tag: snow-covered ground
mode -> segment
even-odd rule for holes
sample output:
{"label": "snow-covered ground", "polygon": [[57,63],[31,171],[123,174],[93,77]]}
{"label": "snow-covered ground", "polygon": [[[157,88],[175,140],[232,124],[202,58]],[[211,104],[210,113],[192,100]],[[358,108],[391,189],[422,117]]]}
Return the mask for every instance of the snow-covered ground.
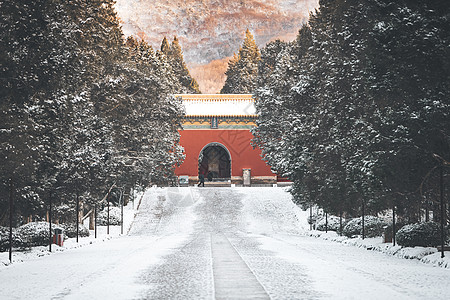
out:
{"label": "snow-covered ground", "polygon": [[344,236],[340,236],[335,232],[331,231],[327,232],[312,230],[314,231],[307,231],[303,234],[310,236],[341,243],[366,249],[367,250],[375,251],[405,259],[413,259],[421,261],[423,263],[429,264],[450,269],[450,253],[446,252],[445,257],[441,259],[441,252],[438,252],[437,247],[402,247],[398,245],[394,245],[391,243],[384,243],[382,237],[369,238],[363,239],[360,237],[352,238],[348,238]]}
{"label": "snow-covered ground", "polygon": [[[122,237],[115,230],[108,239],[102,232],[96,242],[92,237],[80,239],[81,247],[75,247],[73,241],[66,241],[64,249],[45,256],[14,254],[15,262],[10,265],[0,265],[0,299],[78,299],[82,298],[101,299],[210,299],[219,298],[228,299],[247,298],[254,293],[253,299],[393,299],[448,299],[450,295],[450,286],[446,283],[450,277],[450,270],[423,263],[418,260],[409,260],[371,250],[352,240],[344,240],[331,234],[320,234],[321,238],[310,236],[306,222],[307,214],[293,204],[288,193],[282,188],[152,188],[146,192],[128,234]],[[128,213],[130,224],[135,211],[129,208]]]}

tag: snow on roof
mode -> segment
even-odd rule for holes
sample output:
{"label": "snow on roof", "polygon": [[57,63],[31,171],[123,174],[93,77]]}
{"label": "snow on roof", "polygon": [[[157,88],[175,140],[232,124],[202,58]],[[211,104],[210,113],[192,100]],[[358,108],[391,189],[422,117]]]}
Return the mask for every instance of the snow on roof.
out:
{"label": "snow on roof", "polygon": [[256,116],[256,111],[255,102],[251,94],[180,94],[174,96],[181,97],[183,103],[186,111],[186,116],[231,116],[235,117],[242,116]]}

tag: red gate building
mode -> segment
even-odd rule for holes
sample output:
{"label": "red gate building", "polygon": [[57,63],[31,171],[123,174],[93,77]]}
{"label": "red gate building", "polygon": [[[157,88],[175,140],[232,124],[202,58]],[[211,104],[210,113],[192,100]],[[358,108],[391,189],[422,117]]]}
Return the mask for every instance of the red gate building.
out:
{"label": "red gate building", "polygon": [[276,183],[277,177],[262,159],[260,149],[254,149],[251,144],[252,134],[250,130],[256,125],[256,114],[255,101],[250,94],[184,94],[175,96],[180,98],[184,105],[186,112],[182,130],[180,130],[180,144],[184,147],[185,155],[185,160],[182,165],[176,168],[175,173],[178,177],[188,178],[191,184],[198,182],[198,175],[203,174],[206,181],[226,182],[245,185],[267,183]]}

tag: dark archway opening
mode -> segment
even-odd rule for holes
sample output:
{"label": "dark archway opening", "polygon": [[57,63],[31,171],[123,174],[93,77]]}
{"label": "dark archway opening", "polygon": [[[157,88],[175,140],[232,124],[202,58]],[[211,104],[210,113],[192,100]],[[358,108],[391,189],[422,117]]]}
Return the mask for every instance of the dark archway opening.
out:
{"label": "dark archway opening", "polygon": [[231,159],[229,154],[227,150],[223,147],[219,145],[211,145],[203,149],[200,155],[199,160],[199,174],[203,174],[207,180],[212,177],[214,181],[215,180],[227,180],[231,178]]}

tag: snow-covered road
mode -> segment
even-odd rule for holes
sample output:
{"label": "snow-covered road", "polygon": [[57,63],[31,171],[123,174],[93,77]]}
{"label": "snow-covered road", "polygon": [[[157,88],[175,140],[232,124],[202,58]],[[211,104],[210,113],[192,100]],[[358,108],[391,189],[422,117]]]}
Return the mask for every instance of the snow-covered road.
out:
{"label": "snow-covered road", "polygon": [[306,213],[298,209],[290,200],[290,195],[280,188],[152,188],[145,194],[129,235],[0,268],[0,299],[252,299],[450,299],[450,270],[431,266],[415,261],[406,260],[342,244],[304,236],[302,232],[306,229]]}

